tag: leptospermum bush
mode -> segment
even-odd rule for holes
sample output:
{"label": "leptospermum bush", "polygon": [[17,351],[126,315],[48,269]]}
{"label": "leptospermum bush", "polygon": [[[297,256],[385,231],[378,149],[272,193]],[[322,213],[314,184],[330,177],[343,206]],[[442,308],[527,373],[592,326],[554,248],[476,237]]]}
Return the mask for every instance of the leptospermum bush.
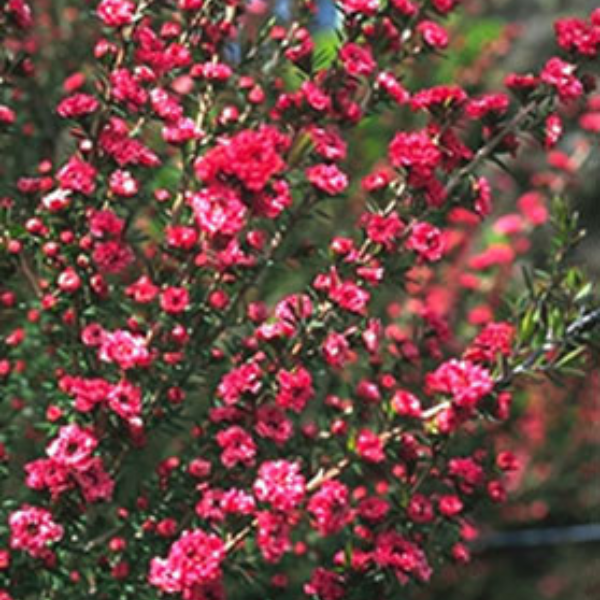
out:
{"label": "leptospermum bush", "polygon": [[[444,19],[461,4],[456,0],[339,0],[336,44],[324,49],[311,33],[314,2],[296,1],[289,22],[270,18],[266,5],[235,0],[105,0],[71,4],[90,13],[85,26],[98,37],[81,36],[89,55],[80,72],[70,75],[57,105],[37,96],[35,106],[61,118],[72,139],[65,157],[45,157],[34,176],[30,165],[6,163],[2,219],[2,377],[0,599],[83,597],[112,599],[173,597],[182,599],[308,597],[324,600],[395,596],[401,587],[426,583],[443,560],[467,561],[473,528],[468,517],[481,503],[505,499],[504,473],[516,467],[509,448],[498,452],[485,440],[510,417],[512,390],[520,378],[540,374],[556,377],[584,362],[599,314],[593,288],[568,259],[582,235],[566,203],[554,201],[552,253],[546,271],[526,272],[521,297],[509,295],[517,258],[527,250],[530,233],[549,219],[543,194],[535,190],[519,199],[518,211],[494,216],[494,187],[506,193],[506,180],[485,176],[487,166],[533,148],[552,150],[578,110],[595,115],[593,64],[600,49],[600,13],[556,22],[557,54],[531,73],[508,73],[504,89],[475,94],[457,85],[419,87],[417,74],[452,48]],[[25,0],[7,0],[0,7],[5,41],[0,119],[5,155],[12,156],[27,116],[18,112],[23,80],[35,76],[35,54],[45,54]],[[373,164],[361,164],[359,131],[365,126],[387,130],[387,152]],[[300,275],[290,284],[279,283],[292,270]],[[337,214],[330,227],[313,225]]]}

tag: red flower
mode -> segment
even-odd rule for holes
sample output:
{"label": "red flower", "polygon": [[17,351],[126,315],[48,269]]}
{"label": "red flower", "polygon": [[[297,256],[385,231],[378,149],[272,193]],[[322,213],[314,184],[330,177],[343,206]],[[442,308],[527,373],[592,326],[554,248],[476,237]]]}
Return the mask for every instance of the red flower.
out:
{"label": "red flower", "polygon": [[273,509],[284,512],[288,512],[299,506],[304,499],[305,491],[305,479],[300,472],[300,467],[298,463],[282,460],[264,462],[260,467],[257,478],[254,483],[253,488],[256,498],[260,501],[270,503]]}
{"label": "red flower", "polygon": [[469,409],[475,407],[480,400],[492,391],[494,383],[488,370],[469,361],[460,361],[453,359],[442,364],[434,373],[428,374],[426,380],[427,388],[430,393],[438,393],[449,394],[457,407]]}
{"label": "red flower", "polygon": [[142,394],[140,388],[125,380],[122,380],[111,389],[107,396],[108,404],[113,411],[126,421],[131,421],[140,416],[142,408]]}
{"label": "red flower", "polygon": [[417,25],[417,30],[421,35],[426,44],[436,49],[444,49],[448,46],[449,40],[448,34],[444,28],[435,22],[427,20],[423,20]]}
{"label": "red flower", "polygon": [[205,188],[191,197],[190,201],[199,229],[211,236],[219,235],[229,237],[238,233],[244,226],[247,209],[236,192],[230,188],[215,184]]}
{"label": "red flower", "polygon": [[92,257],[100,272],[115,274],[121,272],[134,262],[135,258],[133,253],[130,247],[122,241],[110,240],[111,241],[101,242],[95,245]]}
{"label": "red flower", "polygon": [[434,512],[433,505],[427,497],[421,494],[415,494],[410,500],[407,509],[407,514],[410,519],[416,523],[422,524],[431,522],[434,518]]}
{"label": "red flower", "polygon": [[188,307],[190,302],[189,292],[185,288],[173,287],[169,287],[161,294],[160,301],[161,310],[169,314],[178,314],[185,311]]}
{"label": "red flower", "polygon": [[257,528],[256,541],[263,557],[268,563],[276,563],[280,561],[284,554],[290,551],[292,546],[290,538],[291,528],[286,516],[281,514],[267,511],[260,511],[257,516]]}
{"label": "red flower", "polygon": [[374,560],[379,566],[393,569],[400,582],[405,583],[409,580],[409,575],[421,581],[428,581],[432,575],[432,570],[428,563],[427,558],[422,549],[393,530],[381,534],[377,537],[374,555]]}
{"label": "red flower", "polygon": [[260,437],[272,440],[279,445],[283,445],[293,434],[293,425],[291,420],[286,417],[284,412],[279,407],[267,405],[259,408],[257,412],[255,430]]}
{"label": "red flower", "polygon": [[90,460],[93,452],[98,444],[98,440],[89,430],[81,429],[77,424],[61,427],[58,437],[54,439],[47,448],[46,453],[53,461],[62,466],[70,468],[83,469]]}
{"label": "red flower", "polygon": [[557,57],[553,57],[545,65],[541,73],[541,80],[545,83],[555,88],[560,98],[563,102],[568,102],[577,99],[583,94],[583,85],[579,79],[574,75],[576,69],[575,65],[568,63]]}
{"label": "red flower", "polygon": [[20,509],[11,513],[9,517],[10,535],[10,548],[23,550],[35,558],[43,558],[50,553],[48,545],[59,540],[63,537],[63,527],[54,522],[52,514],[48,511],[42,508],[27,505],[23,505]]}
{"label": "red flower", "polygon": [[415,252],[422,258],[427,261],[433,262],[441,259],[445,251],[445,242],[442,232],[436,227],[425,222],[419,222],[412,227],[410,236],[406,242],[406,248]]}
{"label": "red flower", "polygon": [[356,450],[360,458],[368,462],[378,463],[385,460],[384,444],[378,435],[368,429],[364,429],[359,432],[356,442]]}
{"label": "red flower", "polygon": [[276,403],[282,408],[286,408],[298,413],[302,412],[307,404],[314,396],[314,390],[312,384],[312,377],[309,371],[300,366],[292,371],[280,370],[277,375],[277,379],[279,386],[279,390],[276,399]]}
{"label": "red flower", "polygon": [[436,145],[425,131],[410,133],[403,132],[396,134],[389,146],[389,155],[390,161],[394,167],[402,167],[410,169],[423,177],[431,177],[434,171],[440,163],[442,156],[440,151]]}
{"label": "red flower", "polygon": [[286,165],[279,153],[290,145],[288,138],[271,126],[264,126],[257,130],[244,130],[231,137],[222,137],[217,145],[206,154],[195,161],[194,168],[198,177],[207,183],[216,183],[220,176],[225,176],[240,183],[251,192],[258,192],[264,190],[268,183],[272,181],[273,177],[283,171]]}
{"label": "red flower", "polygon": [[304,585],[304,591],[307,595],[317,597],[322,600],[340,600],[346,596],[346,592],[343,584],[344,580],[341,574],[318,567],[313,572],[310,581]]}
{"label": "red flower", "polygon": [[99,356],[102,361],[109,362],[115,362],[124,370],[130,369],[141,366],[145,366],[149,363],[150,357],[146,344],[146,340],[143,336],[130,333],[124,330],[118,330],[113,332],[106,332],[105,336],[99,349]]}
{"label": "red flower", "polygon": [[329,293],[329,297],[343,309],[354,313],[363,314],[370,299],[370,293],[351,281],[345,281],[343,282],[334,282],[331,287]]}
{"label": "red flower", "polygon": [[248,363],[237,368],[224,375],[217,389],[217,395],[228,405],[236,404],[245,393],[256,394],[260,390],[262,385],[261,380],[262,372],[259,366],[255,363]]}
{"label": "red flower", "polygon": [[335,480],[331,480],[324,483],[321,487],[310,499],[308,505],[308,510],[314,519],[315,526],[321,535],[326,536],[337,533],[352,521],[353,515],[349,505],[349,494],[347,486],[340,482]]}
{"label": "red flower", "polygon": [[332,196],[342,193],[348,186],[348,176],[335,165],[330,165],[322,163],[306,169],[306,175],[309,182],[316,188]]}
{"label": "red flower", "polygon": [[340,4],[343,10],[348,14],[357,14],[372,15],[376,13],[379,7],[379,3],[378,0],[340,0]]}
{"label": "red flower", "polygon": [[336,332],[331,332],[324,341],[322,348],[324,358],[330,366],[337,368],[341,368],[350,360],[350,346],[345,336]]}
{"label": "red flower", "polygon": [[98,17],[109,27],[121,27],[132,23],[136,7],[135,3],[130,0],[102,0],[97,8]]}
{"label": "red flower", "polygon": [[68,190],[79,192],[87,196],[91,195],[94,191],[96,186],[95,179],[96,181],[97,170],[90,164],[76,157],[72,157],[67,164],[63,166],[56,176],[62,188]]}
{"label": "red flower", "polygon": [[57,113],[64,118],[76,118],[94,113],[99,107],[99,102],[95,97],[84,93],[79,93],[64,99],[60,103],[57,108]]}
{"label": "red flower", "polygon": [[581,19],[573,18],[559,19],[554,24],[557,42],[559,46],[568,52],[574,52],[587,57],[593,57],[597,56],[600,46],[600,27]]}
{"label": "red flower", "polygon": [[346,72],[350,75],[355,77],[360,76],[366,76],[372,73],[376,66],[371,50],[368,46],[364,46],[354,43],[347,43],[339,50],[339,56]]}
{"label": "red flower", "polygon": [[225,430],[219,432],[216,437],[217,443],[222,448],[221,460],[224,466],[229,469],[241,463],[246,466],[250,466],[254,463],[256,452],[256,446],[251,436],[245,430],[238,426],[233,426]]}
{"label": "red flower", "polygon": [[166,558],[153,558],[150,567],[149,582],[167,594],[181,593],[184,598],[197,597],[197,593],[202,587],[212,585],[220,581],[222,575],[221,564],[225,558],[226,552],[224,543],[218,536],[197,529],[183,532],[179,539],[172,545]]}

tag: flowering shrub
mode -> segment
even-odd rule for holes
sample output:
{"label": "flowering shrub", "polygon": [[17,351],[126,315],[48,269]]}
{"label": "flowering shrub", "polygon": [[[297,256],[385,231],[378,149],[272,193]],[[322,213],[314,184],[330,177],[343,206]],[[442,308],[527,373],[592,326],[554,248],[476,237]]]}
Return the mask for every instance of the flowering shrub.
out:
{"label": "flowering shrub", "polygon": [[[498,209],[494,196],[508,194],[506,181],[486,167],[537,145],[552,152],[577,114],[588,131],[595,109],[593,63],[600,50],[600,12],[556,23],[558,52],[536,72],[507,74],[504,91],[475,91],[465,85],[419,85],[418,71],[452,44],[446,17],[460,5],[459,0],[341,0],[334,48],[320,48],[310,26],[315,7],[311,1],[297,0],[291,21],[272,19],[261,2],[199,0],[70,2],[94,38],[82,63],[65,79],[63,96],[42,107],[70,138],[59,156],[45,156],[32,176],[24,164],[8,162],[9,183],[2,201],[2,340],[0,362],[3,395],[1,444],[0,599],[56,598],[72,591],[89,598],[171,597],[196,600],[289,594],[329,600],[370,596],[392,597],[397,586],[428,582],[441,561],[468,561],[469,515],[479,504],[505,500],[504,475],[514,464],[483,435],[508,419],[517,378],[545,373],[555,377],[584,362],[599,316],[594,288],[567,259],[582,235],[566,203],[555,200],[552,221],[556,233],[547,271],[526,274],[526,293],[516,300],[508,289],[532,231],[550,219],[544,192],[535,189],[521,196],[513,213]],[[7,91],[0,101],[0,131],[8,154],[31,116],[18,111],[29,78],[35,78],[36,18],[24,0],[10,0],[1,4]],[[374,124],[389,131],[386,151],[371,161],[362,156],[356,133]],[[318,225],[320,218],[337,215],[332,229]],[[290,285],[282,275],[298,272],[300,278]]]}

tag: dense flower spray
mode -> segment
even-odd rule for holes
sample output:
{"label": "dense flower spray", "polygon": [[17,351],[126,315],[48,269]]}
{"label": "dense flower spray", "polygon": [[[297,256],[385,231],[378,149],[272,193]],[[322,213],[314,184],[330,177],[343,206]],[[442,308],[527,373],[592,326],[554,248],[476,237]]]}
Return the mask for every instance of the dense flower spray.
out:
{"label": "dense flower spray", "polygon": [[[596,295],[579,270],[568,268],[565,258],[580,236],[571,213],[555,203],[556,251],[547,277],[528,283],[531,293],[508,308],[509,281],[533,231],[550,220],[545,184],[539,177],[510,213],[505,207],[515,189],[488,166],[540,147],[556,172],[547,187],[558,190],[592,146],[572,159],[555,149],[576,115],[583,131],[597,133],[599,105],[592,68],[600,52],[600,12],[556,22],[557,53],[529,74],[508,73],[502,91],[430,80],[422,71],[442,51],[452,52],[452,29],[445,18],[461,6],[460,0],[339,0],[337,29],[327,49],[312,32],[315,2],[296,0],[290,21],[271,19],[267,3],[236,0],[113,0],[65,2],[64,19],[80,20],[82,38],[70,42],[86,48],[51,98],[36,96],[30,86],[41,85],[47,31],[54,26],[47,1],[32,11],[25,0],[7,0],[0,7],[9,94],[0,96],[0,137],[22,145],[21,135],[37,135],[31,120],[41,109],[53,127],[34,175],[30,165],[7,163],[8,186],[0,188],[1,307],[0,382],[3,386],[0,441],[0,599],[78,596],[111,600],[168,596],[188,600],[285,595],[332,600],[393,596],[399,586],[428,582],[443,560],[468,561],[471,511],[480,503],[505,499],[504,473],[514,469],[510,456],[474,435],[509,419],[516,377],[562,370],[583,357],[597,320]],[[382,139],[373,158],[362,150],[360,134],[375,123]]]}

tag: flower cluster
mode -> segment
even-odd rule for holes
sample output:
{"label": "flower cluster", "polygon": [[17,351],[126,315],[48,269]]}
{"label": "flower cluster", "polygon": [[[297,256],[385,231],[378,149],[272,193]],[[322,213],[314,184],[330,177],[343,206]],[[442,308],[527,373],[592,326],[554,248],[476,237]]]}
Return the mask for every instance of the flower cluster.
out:
{"label": "flower cluster", "polygon": [[[337,42],[324,54],[312,29],[314,2],[297,1],[292,22],[267,18],[264,2],[192,0],[102,0],[74,3],[57,24],[47,2],[40,2],[39,21],[24,0],[9,0],[0,7],[0,25],[11,26],[5,49],[32,51],[55,35],[73,45],[73,68],[48,96],[33,98],[12,71],[5,76],[14,89],[7,104],[0,103],[0,135],[25,147],[20,135],[34,136],[38,165],[7,163],[11,186],[0,185],[0,307],[0,373],[3,430],[0,434],[0,600],[59,593],[95,597],[100,590],[122,600],[164,594],[185,600],[224,599],[230,590],[258,597],[302,594],[322,600],[350,598],[368,582],[369,594],[388,598],[394,586],[427,583],[441,560],[468,561],[472,508],[506,498],[505,473],[515,468],[511,455],[491,445],[489,430],[510,417],[514,379],[521,373],[550,371],[583,354],[586,330],[581,324],[583,302],[594,294],[580,273],[560,279],[560,268],[533,290],[533,301],[505,310],[515,264],[529,249],[531,233],[550,219],[547,197],[569,184],[592,145],[567,155],[560,144],[576,115],[582,130],[598,133],[600,106],[590,65],[600,52],[599,10],[586,19],[562,19],[555,25],[559,52],[536,73],[507,75],[503,89],[485,91],[470,84],[435,85],[419,65],[437,70],[440,50],[452,49],[452,29],[445,18],[461,5],[460,0],[339,0]],[[539,173],[526,193],[484,165],[535,154],[533,143],[547,153],[549,173]],[[19,67],[41,87],[49,71],[41,55]],[[559,260],[575,238],[564,210]],[[29,116],[8,106],[13,101],[29,108]],[[86,59],[77,50],[89,40]]]}

